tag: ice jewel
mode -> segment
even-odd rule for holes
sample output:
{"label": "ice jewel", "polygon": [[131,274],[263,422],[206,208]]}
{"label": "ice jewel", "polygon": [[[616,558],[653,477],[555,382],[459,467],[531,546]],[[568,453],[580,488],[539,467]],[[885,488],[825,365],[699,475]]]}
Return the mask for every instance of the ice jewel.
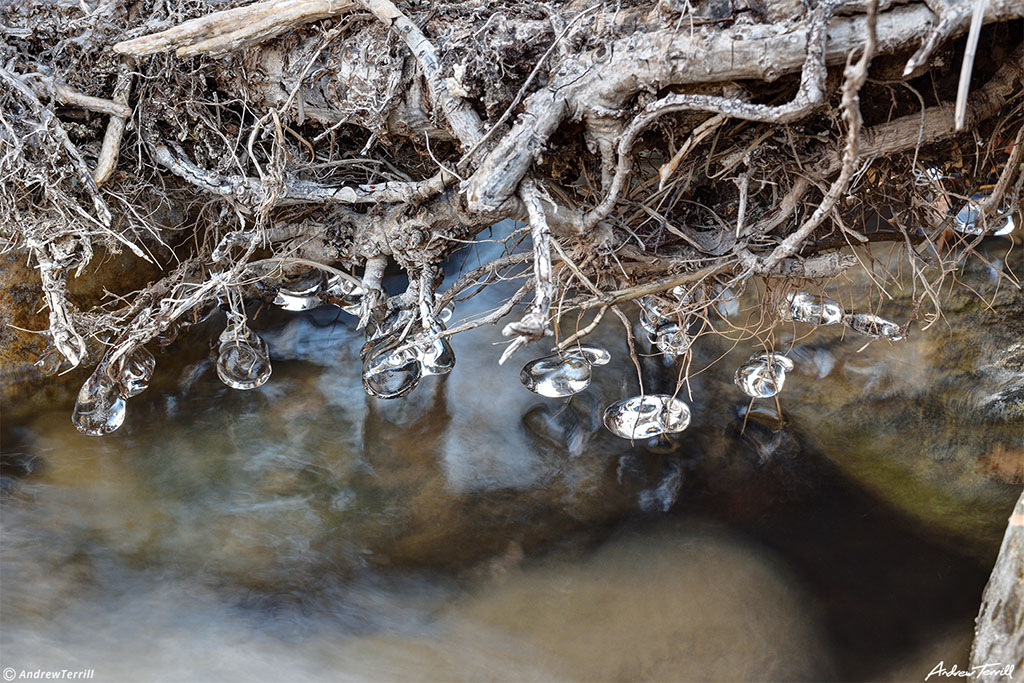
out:
{"label": "ice jewel", "polygon": [[753,398],[766,398],[774,396],[782,390],[786,377],[786,373],[794,368],[794,363],[788,358],[778,353],[760,353],[754,355],[737,369],[734,378],[734,382],[744,393]]}
{"label": "ice jewel", "polygon": [[665,434],[680,432],[686,429],[690,422],[691,415],[689,407],[685,402],[672,396],[661,394],[651,394],[632,397],[609,405],[604,412],[603,421],[607,429],[617,436],[632,440],[645,439]]}

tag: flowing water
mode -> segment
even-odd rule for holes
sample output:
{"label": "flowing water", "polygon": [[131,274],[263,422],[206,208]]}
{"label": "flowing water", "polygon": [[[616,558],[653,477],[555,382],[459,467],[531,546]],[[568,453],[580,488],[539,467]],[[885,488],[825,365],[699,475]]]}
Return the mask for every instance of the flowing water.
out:
{"label": "flowing water", "polygon": [[[270,346],[274,375],[258,390],[233,391],[218,380],[212,344],[220,330],[196,328],[158,356],[151,389],[130,401],[122,429],[103,437],[84,437],[73,427],[67,405],[3,426],[2,566],[0,666],[28,670],[93,669],[97,680],[686,680],[923,678],[939,660],[966,666],[974,614],[1024,469],[1021,417],[1024,376],[1020,293],[994,287],[989,266],[976,266],[972,276],[991,285],[994,307],[1018,322],[1005,339],[983,330],[991,349],[964,338],[981,306],[966,303],[950,312],[955,329],[937,328],[893,345],[883,339],[858,353],[865,340],[801,327],[787,350],[796,363],[779,398],[788,423],[778,427],[773,399],[761,400],[743,423],[749,400],[732,382],[732,371],[758,349],[743,345],[690,384],[691,425],[683,434],[632,445],[602,427],[603,408],[639,389],[620,326],[605,325],[593,340],[612,352],[611,364],[593,367],[590,387],[568,400],[538,396],[520,384],[520,367],[547,350],[535,344],[499,368],[498,328],[484,327],[452,340],[458,363],[449,375],[428,377],[404,400],[367,398],[359,376],[361,338],[351,317],[332,309],[265,315],[254,322]],[[653,356],[643,360],[648,393],[670,392],[675,371]],[[495,305],[498,290],[458,306],[454,322]],[[693,342],[703,363],[723,350],[703,337]]]}

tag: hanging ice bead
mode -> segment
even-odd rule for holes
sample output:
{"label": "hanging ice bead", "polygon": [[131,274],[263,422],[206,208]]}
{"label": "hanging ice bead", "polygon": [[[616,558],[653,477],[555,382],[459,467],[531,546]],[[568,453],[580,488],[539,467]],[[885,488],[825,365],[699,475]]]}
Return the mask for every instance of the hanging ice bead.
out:
{"label": "hanging ice bead", "polygon": [[317,270],[281,285],[277,292],[273,303],[288,311],[304,311],[313,309],[321,305],[320,293],[324,286],[324,276],[321,271]]}
{"label": "hanging ice bead", "polygon": [[126,402],[120,393],[118,385],[107,373],[107,366],[101,363],[83,385],[78,394],[71,421],[79,431],[86,435],[100,436],[108,434],[119,428],[125,422]]}
{"label": "hanging ice bead", "polygon": [[266,342],[257,334],[251,331],[245,324],[236,325],[230,324],[221,335],[219,353],[217,363],[217,373],[222,382],[233,389],[250,390],[262,386],[270,377],[272,370],[269,352]]}
{"label": "hanging ice bead", "polygon": [[873,314],[862,313],[858,314],[848,314],[844,316],[843,321],[849,328],[864,335],[874,337],[883,337],[891,341],[898,341],[904,338],[903,330],[898,324]]}
{"label": "hanging ice bead", "polygon": [[182,326],[176,321],[172,321],[160,332],[156,336],[153,341],[160,347],[166,347],[173,343],[176,339]]}
{"label": "hanging ice bead", "polygon": [[429,336],[424,334],[424,341],[415,347],[419,361],[422,366],[422,375],[441,375],[448,374],[454,367],[456,360],[454,352],[450,344],[446,338],[439,338],[429,341]]}
{"label": "hanging ice bead", "polygon": [[611,354],[603,348],[589,345],[580,345],[570,347],[562,352],[565,357],[576,357],[583,358],[592,365],[602,366],[608,364],[611,359]]}
{"label": "hanging ice bead", "polygon": [[654,338],[654,342],[658,349],[665,354],[675,356],[685,354],[692,344],[692,339],[683,326],[675,322],[670,322],[660,326],[657,330]]}
{"label": "hanging ice bead", "polygon": [[[651,340],[660,351],[668,356],[676,356],[685,354],[692,344],[693,338],[690,332],[693,320],[691,316],[682,316],[682,323],[680,314],[668,305],[651,296],[645,296],[637,300],[641,308],[640,324],[651,336]],[[672,290],[672,294],[685,304],[690,300],[689,294],[680,286]]]}
{"label": "hanging ice bead", "polygon": [[58,373],[65,359],[58,350],[54,346],[50,346],[41,353],[33,365],[38,369],[41,374],[48,376],[52,376]]}
{"label": "hanging ice bead", "polygon": [[527,363],[522,369],[520,375],[521,382],[529,390],[546,397],[557,398],[570,396],[586,389],[591,382],[591,362],[581,355],[567,355],[563,357],[553,355],[536,359]]}
{"label": "hanging ice bead", "polygon": [[999,210],[999,219],[1001,222],[992,233],[995,236],[1006,236],[1013,232],[1015,225],[1014,217],[1009,211],[1009,207],[1007,206]]}
{"label": "hanging ice bead", "polygon": [[617,436],[632,440],[644,439],[664,434],[680,432],[686,429],[690,422],[691,416],[689,406],[683,401],[668,395],[659,394],[632,397],[612,404],[604,412],[603,420],[607,429]]}
{"label": "hanging ice bead", "polygon": [[775,395],[782,390],[786,377],[786,373],[794,368],[793,362],[781,354],[771,353],[762,353],[751,356],[749,360],[737,369],[734,378],[735,384],[746,394],[754,398],[767,398]]}
{"label": "hanging ice bead", "polygon": [[[450,321],[454,314],[455,306],[453,302],[450,302],[437,313],[437,320],[441,323],[446,323]],[[443,296],[439,294],[435,296],[435,301],[439,301]]]}
{"label": "hanging ice bead", "polygon": [[678,285],[669,290],[672,297],[685,304],[691,302],[691,291],[695,288],[691,285]]}
{"label": "hanging ice bead", "polygon": [[664,323],[669,321],[670,317],[675,315],[674,310],[667,304],[652,296],[648,295],[639,298],[637,302],[641,309],[641,313],[639,317],[640,324],[648,333],[653,335],[657,333],[657,328]]}
{"label": "hanging ice bead", "polygon": [[782,308],[781,312],[783,320],[788,320],[819,325],[832,325],[842,322],[844,311],[838,302],[824,297],[820,297],[804,292],[789,292],[786,296],[786,303]]}
{"label": "hanging ice bead", "polygon": [[156,363],[154,356],[144,346],[139,346],[119,359],[115,375],[122,398],[131,398],[141,393],[147,389],[152,378]]}
{"label": "hanging ice bead", "polygon": [[339,306],[344,312],[354,315],[359,315],[364,291],[359,285],[346,278],[336,275],[328,280],[325,294],[328,298],[328,303]]}
{"label": "hanging ice bead", "polygon": [[997,210],[996,215],[991,217],[986,222],[982,218],[981,204],[988,199],[987,195],[980,193],[972,196],[968,203],[958,212],[953,221],[953,228],[959,232],[970,235],[980,235],[986,233],[986,227],[994,236],[1004,236],[1010,234],[1015,229],[1015,222],[1008,205],[1004,205]]}
{"label": "hanging ice bead", "polygon": [[364,358],[362,376],[364,388],[369,395],[385,399],[397,398],[406,395],[416,387],[423,374],[423,366],[416,351],[409,348],[401,350],[403,345],[392,341],[387,341],[370,347]]}

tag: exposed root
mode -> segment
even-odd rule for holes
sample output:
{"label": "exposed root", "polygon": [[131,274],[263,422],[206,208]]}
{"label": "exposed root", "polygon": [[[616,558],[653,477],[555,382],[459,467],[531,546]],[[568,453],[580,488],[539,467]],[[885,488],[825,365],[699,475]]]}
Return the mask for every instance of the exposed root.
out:
{"label": "exposed root", "polygon": [[523,181],[521,195],[528,212],[533,246],[535,291],[534,300],[527,314],[518,322],[508,324],[502,331],[502,335],[516,337],[499,358],[499,364],[503,364],[517,350],[529,342],[538,340],[551,333],[549,326],[549,318],[554,289],[552,278],[551,243],[551,233],[540,198],[537,184],[531,178]]}
{"label": "exposed root", "polygon": [[[707,321],[701,335],[734,325],[714,320],[713,306],[753,277],[764,278],[777,299],[796,280],[823,285],[857,264],[871,265],[871,244],[903,245],[900,266],[912,269],[921,319],[938,320],[943,284],[1003,215],[1020,209],[1024,97],[1023,5],[1013,0],[914,2],[897,5],[821,0],[800,15],[738,13],[720,17],[711,2],[688,3],[686,29],[667,25],[660,3],[640,1],[607,8],[578,0],[541,4],[525,0],[483,12],[462,3],[397,4],[387,0],[275,0],[215,11],[206,1],[133,6],[114,0],[87,17],[71,6],[50,13],[12,6],[2,24],[9,40],[0,47],[0,250],[22,250],[39,266],[52,346],[72,365],[117,358],[218,304],[243,321],[248,301],[271,301],[279,288],[318,269],[346,285],[329,295],[338,300],[359,291],[358,324],[372,334],[440,339],[526,311],[502,329],[509,341],[500,362],[528,343],[553,335],[561,351],[590,335],[609,311],[625,320],[624,302],[653,295],[674,314]],[[87,306],[68,299],[66,277],[102,250],[158,262],[163,273],[145,286]],[[527,223],[533,247],[524,251],[525,228],[513,232],[502,255],[461,277],[437,297],[439,265],[502,218]],[[441,328],[437,318],[447,304],[466,300],[494,282],[515,279],[516,293],[485,314]],[[965,49],[949,41],[968,30],[973,12],[979,45],[973,71],[957,95],[951,62]],[[779,302],[766,296],[763,310],[734,334],[772,346]],[[388,296],[383,276],[397,267],[409,275],[408,291]],[[964,230],[955,217],[973,200],[980,230]]]}

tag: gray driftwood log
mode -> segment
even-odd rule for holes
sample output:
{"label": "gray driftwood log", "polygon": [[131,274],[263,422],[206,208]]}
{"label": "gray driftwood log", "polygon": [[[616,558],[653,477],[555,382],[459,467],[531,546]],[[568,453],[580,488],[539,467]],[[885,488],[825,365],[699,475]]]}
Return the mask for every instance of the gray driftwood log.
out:
{"label": "gray driftwood log", "polygon": [[1024,492],[1022,492],[1010,518],[1000,551],[987,586],[983,594],[981,608],[976,621],[975,638],[971,655],[971,668],[979,674],[974,679],[987,683],[1006,682],[1006,666],[1013,666],[1013,676],[1008,680],[1019,680],[1024,674]]}

